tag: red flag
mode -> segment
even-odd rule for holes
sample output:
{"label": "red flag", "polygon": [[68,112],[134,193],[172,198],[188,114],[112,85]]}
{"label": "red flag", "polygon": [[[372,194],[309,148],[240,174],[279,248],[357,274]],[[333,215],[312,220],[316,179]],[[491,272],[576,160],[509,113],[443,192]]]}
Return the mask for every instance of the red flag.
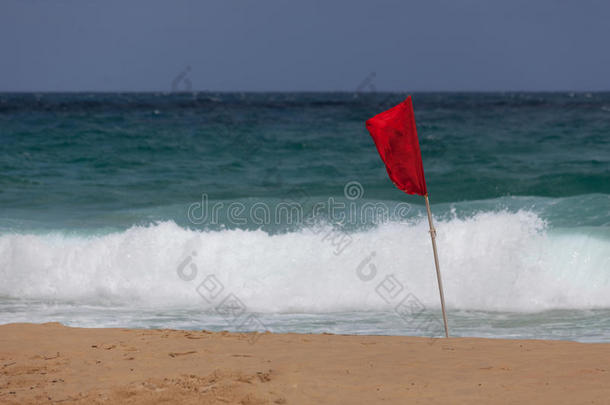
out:
{"label": "red flag", "polygon": [[406,100],[394,107],[377,115],[366,121],[366,126],[375,143],[382,160],[385,164],[389,177],[399,189],[409,194],[427,195],[427,190],[424,175],[422,159],[417,135],[411,96],[409,96]]}

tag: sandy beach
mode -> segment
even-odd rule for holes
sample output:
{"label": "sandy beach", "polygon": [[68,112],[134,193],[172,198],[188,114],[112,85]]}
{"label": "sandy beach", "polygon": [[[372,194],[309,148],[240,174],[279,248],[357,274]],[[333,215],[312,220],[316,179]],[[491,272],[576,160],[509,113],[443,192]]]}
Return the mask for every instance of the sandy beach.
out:
{"label": "sandy beach", "polygon": [[610,404],[610,52],[602,52],[610,35],[610,1],[313,2],[145,1],[12,1],[0,5],[0,40],[3,52],[0,79],[0,405],[45,404],[305,404],[357,405],[396,404]]}
{"label": "sandy beach", "polygon": [[105,403],[148,404],[152,403],[221,404],[301,404],[324,403],[340,404],[405,403],[606,403],[610,397],[610,345],[558,341],[463,338],[435,339],[417,337],[277,334],[246,334],[199,331],[70,328],[57,323],[41,324],[11,324],[0,326],[0,404],[62,403]]}

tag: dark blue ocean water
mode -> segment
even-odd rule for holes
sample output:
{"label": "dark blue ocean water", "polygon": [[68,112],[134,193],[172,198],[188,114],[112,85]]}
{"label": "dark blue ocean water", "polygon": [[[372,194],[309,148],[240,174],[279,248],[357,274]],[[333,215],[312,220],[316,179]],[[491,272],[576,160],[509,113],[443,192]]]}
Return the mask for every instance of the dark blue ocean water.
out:
{"label": "dark blue ocean water", "polygon": [[[214,314],[214,303],[203,301],[197,286],[204,277],[211,275],[264,322],[287,330],[425,334],[422,329],[405,323],[376,287],[391,274],[432,314],[438,304],[421,197],[404,195],[391,184],[363,121],[403,100],[407,94],[361,92],[347,93],[0,94],[0,322],[61,319],[75,325],[109,325],[109,318],[125,326],[217,327],[236,328],[237,324]],[[439,246],[448,303],[457,333],[491,336],[551,337],[587,340],[607,340],[610,302],[610,93],[414,93],[413,98],[426,178],[439,233]],[[358,279],[353,271],[374,251],[380,276],[369,284]],[[187,259],[198,266],[197,277],[188,282],[175,271]],[[298,203],[306,215],[278,210],[285,202]],[[320,201],[324,207],[312,226],[305,218]],[[380,204],[390,215],[364,209],[367,204]],[[501,315],[515,328],[497,327]],[[533,319],[543,326],[522,328]],[[327,209],[339,203],[338,217]],[[380,313],[388,318],[375,328]],[[352,242],[340,245],[336,234]]]}

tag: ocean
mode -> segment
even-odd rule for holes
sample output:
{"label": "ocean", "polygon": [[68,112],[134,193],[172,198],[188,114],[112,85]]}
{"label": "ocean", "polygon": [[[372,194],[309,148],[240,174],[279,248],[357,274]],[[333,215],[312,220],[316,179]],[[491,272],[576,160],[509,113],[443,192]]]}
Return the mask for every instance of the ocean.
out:
{"label": "ocean", "polygon": [[[212,330],[443,336],[438,291],[423,197],[405,195],[393,186],[364,126],[365,120],[403,100],[407,94],[360,91],[353,93],[82,93],[0,94],[0,323],[59,321],[69,326],[202,329]],[[610,342],[610,93],[413,93],[413,100],[426,178],[438,236],[437,241],[451,336],[564,339],[588,342]]]}

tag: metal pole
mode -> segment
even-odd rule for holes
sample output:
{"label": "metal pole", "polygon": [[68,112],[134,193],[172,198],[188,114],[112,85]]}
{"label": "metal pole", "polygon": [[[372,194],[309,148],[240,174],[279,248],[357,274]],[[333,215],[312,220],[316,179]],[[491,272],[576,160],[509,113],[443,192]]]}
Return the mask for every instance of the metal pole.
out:
{"label": "metal pole", "polygon": [[444,295],[440,270],[435,238],[436,238],[436,231],[433,224],[432,215],[428,197],[427,193],[424,197],[426,205],[431,238],[436,269],[437,278],[440,296],[445,332],[446,337],[449,337],[448,327],[446,314],[445,305]]}

